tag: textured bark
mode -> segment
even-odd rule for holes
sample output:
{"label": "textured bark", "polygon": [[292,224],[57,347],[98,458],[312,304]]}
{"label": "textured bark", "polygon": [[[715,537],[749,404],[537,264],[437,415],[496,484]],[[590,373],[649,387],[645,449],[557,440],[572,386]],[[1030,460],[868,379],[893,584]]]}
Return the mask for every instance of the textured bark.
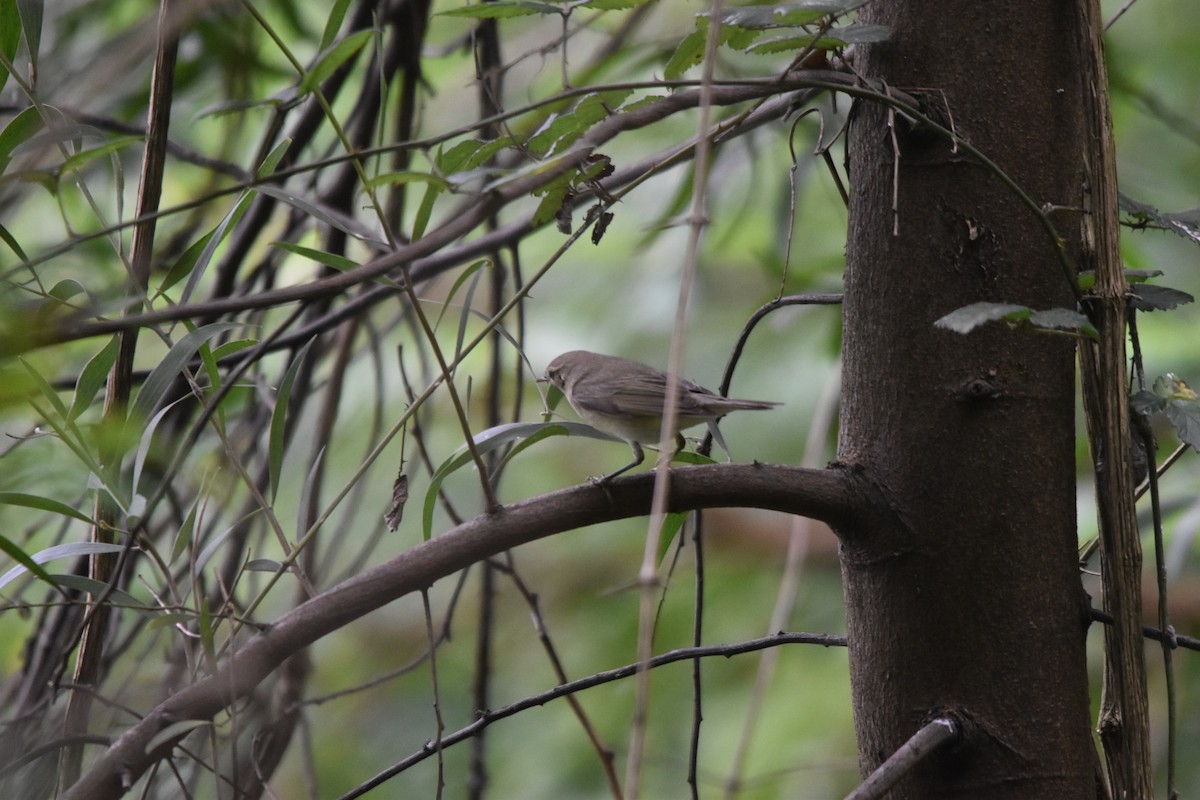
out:
{"label": "textured bark", "polygon": [[[860,520],[843,531],[842,557],[857,734],[864,773],[877,767],[927,720],[948,711],[969,722],[960,747],[924,762],[889,797],[1096,798],[1096,753],[1091,741],[1085,658],[1086,600],[1078,576],[1075,527],[1073,346],[1070,339],[988,325],[964,336],[934,327],[935,319],[978,300],[1074,309],[1074,295],[1042,223],[991,171],[943,137],[896,119],[878,105],[860,102],[854,121],[849,170],[852,186],[844,316],[845,371],[839,458],[890,497],[894,513]],[[1075,6],[1060,0],[1030,0],[1000,4],[905,0],[868,5],[863,20],[889,26],[892,38],[858,54],[862,74],[923,98],[926,109],[987,155],[1038,204],[1079,208],[1084,181],[1082,72]],[[1080,228],[1077,211],[1052,218],[1074,253]]]}

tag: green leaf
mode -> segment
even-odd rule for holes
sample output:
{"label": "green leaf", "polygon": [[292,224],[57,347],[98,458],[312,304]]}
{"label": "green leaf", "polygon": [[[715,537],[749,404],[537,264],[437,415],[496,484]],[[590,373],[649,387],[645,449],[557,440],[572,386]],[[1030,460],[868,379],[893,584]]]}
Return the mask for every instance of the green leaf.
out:
{"label": "green leaf", "polygon": [[37,494],[25,494],[21,492],[0,492],[0,505],[21,506],[27,509],[36,509],[40,511],[46,511],[74,519],[84,523],[92,524],[92,518],[66,504],[48,498],[44,498]]}
{"label": "green leaf", "polygon": [[539,14],[552,14],[561,15],[563,12],[561,8],[550,4],[533,2],[493,2],[478,5],[466,6],[441,12],[436,16],[445,16],[481,19],[496,19],[509,18]]}
{"label": "green leaf", "polygon": [[105,156],[133,144],[142,142],[143,138],[139,136],[121,136],[106,142],[94,148],[81,151],[72,155],[65,160],[60,169],[60,173],[64,174],[78,171],[95,159]]}
{"label": "green leaf", "polygon": [[339,271],[346,271],[359,266],[357,262],[343,256],[283,241],[275,241],[270,244],[299,256],[310,259]]}
{"label": "green leaf", "polygon": [[261,178],[267,177],[273,174],[289,148],[293,140],[290,136],[278,143],[263,161],[256,172],[257,176]]}
{"label": "green leaf", "polygon": [[39,62],[40,39],[44,14],[43,5],[43,0],[17,0],[16,5],[20,16],[21,24],[33,69],[36,73]]}
{"label": "green leaf", "polygon": [[160,362],[149,374],[138,393],[131,409],[130,416],[136,420],[149,420],[154,409],[171,384],[196,354],[200,347],[217,335],[241,326],[237,323],[221,321],[208,324],[190,332],[174,344]]}
{"label": "green leaf", "polygon": [[599,10],[629,10],[641,6],[650,0],[585,0],[585,2],[579,3],[578,6],[588,8]]}
{"label": "green leaf", "polygon": [[0,175],[4,172],[10,162],[13,151],[20,145],[29,140],[43,128],[43,120],[36,107],[28,107],[12,118],[0,133]]}
{"label": "green leaf", "polygon": [[[485,454],[521,440],[527,440],[521,449],[551,436],[562,435],[573,435],[612,441],[621,440],[582,423],[562,422],[545,422],[529,423],[520,422],[505,424],[490,428],[474,436],[472,440],[478,453]],[[464,443],[434,473],[425,497],[423,513],[423,536],[426,541],[431,538],[433,517],[441,485],[448,476],[473,460],[470,450]]]}
{"label": "green leaf", "polygon": [[[124,550],[124,545],[95,542],[78,542],[56,545],[26,557],[37,565],[64,558],[75,558],[107,553],[118,553]],[[21,565],[11,568],[0,577],[0,589],[24,573],[35,572],[22,562]],[[57,582],[47,576],[51,583]]]}
{"label": "green leaf", "polygon": [[[148,755],[164,744],[182,738],[191,731],[211,725],[210,720],[188,720],[184,719],[170,724],[160,730],[145,746],[145,751]],[[202,609],[207,608],[207,604],[202,604]],[[211,647],[211,639],[209,643]]]}
{"label": "green leaf", "polygon": [[336,0],[326,21],[318,49],[323,51],[332,44],[344,20],[350,0]]}
{"label": "green leaf", "polygon": [[[4,552],[20,566],[14,569],[27,571],[37,578],[50,585],[56,585],[50,575],[16,544],[4,536],[0,534],[0,552]],[[12,577],[16,577],[22,573],[16,572]],[[0,582],[0,586],[4,586],[4,582]]]}
{"label": "green leaf", "polygon": [[270,425],[268,457],[269,455],[269,486],[270,496],[273,501],[277,495],[285,450],[285,430],[286,416],[294,383],[305,357],[316,340],[314,337],[308,341],[288,366],[277,393]]}
{"label": "green leaf", "polygon": [[446,312],[461,286],[477,272],[481,268],[493,264],[489,259],[482,259],[473,263],[466,269],[461,272],[452,285],[443,303],[433,327],[436,332]]}
{"label": "green leaf", "polygon": [[[10,74],[4,63],[12,63],[19,45],[21,33],[20,17],[15,0],[0,0],[0,52],[4,57],[0,66],[0,93],[4,89]],[[4,166],[0,163],[0,173]]]}
{"label": "green leaf", "polygon": [[[242,193],[230,211],[210,234],[203,238],[204,244],[197,256],[191,260],[188,277],[183,293],[183,301],[187,302],[195,291],[217,248],[224,239],[249,208],[253,193],[248,191]],[[196,242],[187,251],[164,282],[164,289],[172,275],[181,269],[181,264],[188,261],[191,252],[200,242]]]}
{"label": "green leaf", "polygon": [[96,394],[104,385],[108,375],[116,360],[119,348],[119,337],[113,336],[105,346],[86,363],[76,383],[72,404],[67,416],[67,420],[74,421],[90,406]]}
{"label": "green leaf", "polygon": [[298,88],[298,93],[303,96],[314,90],[348,60],[354,56],[371,40],[375,33],[373,29],[364,29],[351,34],[336,44],[327,48],[318,55],[315,64],[303,77]]}
{"label": "green leaf", "polygon": [[296,208],[334,228],[342,231],[351,237],[386,250],[386,243],[372,237],[370,231],[354,222],[351,218],[332,215],[328,210],[286,189],[271,185],[259,185],[255,191],[268,195]]}
{"label": "green leaf", "polygon": [[0,240],[4,241],[13,252],[23,263],[27,263],[29,259],[17,241],[3,225],[0,225]]}
{"label": "green leaf", "polygon": [[690,69],[702,61],[706,45],[707,35],[707,20],[703,20],[703,24],[698,24],[697,28],[682,39],[664,68],[664,77],[668,80],[676,80],[680,78]]}

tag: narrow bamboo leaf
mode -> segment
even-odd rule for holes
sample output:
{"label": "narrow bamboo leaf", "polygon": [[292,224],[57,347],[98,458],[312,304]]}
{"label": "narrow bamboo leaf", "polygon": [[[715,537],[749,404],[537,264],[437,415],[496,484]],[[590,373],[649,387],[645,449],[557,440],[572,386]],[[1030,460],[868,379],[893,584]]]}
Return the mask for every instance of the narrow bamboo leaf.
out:
{"label": "narrow bamboo leaf", "polygon": [[667,514],[664,519],[661,531],[657,555],[659,563],[664,560],[676,536],[683,527],[689,517],[690,512],[676,512]]}
{"label": "narrow bamboo leaf", "polygon": [[0,495],[0,504],[31,508],[57,514],[76,519],[89,525],[93,523],[92,518],[68,505],[55,500],[37,495],[7,491],[2,491]]}
{"label": "narrow bamboo leaf", "polygon": [[13,151],[20,145],[29,140],[43,127],[43,120],[36,107],[30,107],[25,109],[14,116],[0,133],[0,175],[4,172],[10,162]]}
{"label": "narrow bamboo leaf", "polygon": [[152,444],[154,434],[158,425],[170,409],[186,398],[180,398],[174,402],[159,410],[145,426],[142,432],[135,455],[132,471],[132,485],[133,499],[129,512],[131,516],[141,517],[140,508],[144,503],[144,493],[139,492],[142,472]]}
{"label": "narrow bamboo leaf", "polygon": [[171,383],[195,355],[201,345],[223,332],[239,327],[238,323],[226,322],[214,322],[190,332],[173,345],[163,359],[149,374],[138,393],[131,410],[131,417],[140,420],[149,419],[158,403]]}
{"label": "narrow bamboo leaf", "polygon": [[263,161],[256,173],[259,177],[266,177],[273,174],[289,148],[293,140],[291,137],[287,137],[277,144]]}
{"label": "narrow bamboo leaf", "polygon": [[[0,223],[0,238],[19,259],[22,263],[27,263],[29,259],[17,241],[4,226]],[[0,167],[1,172],[3,167]]]}
{"label": "narrow bamboo leaf", "polygon": [[128,146],[143,141],[141,136],[122,136],[106,142],[96,147],[76,153],[66,159],[60,169],[63,174],[78,171],[97,158],[108,155]]}
{"label": "narrow bamboo leaf", "polygon": [[336,0],[331,9],[324,28],[318,49],[322,51],[328,48],[334,41],[346,15],[350,0]]}
{"label": "narrow bamboo leaf", "polygon": [[257,191],[275,198],[296,208],[336,229],[341,230],[352,237],[376,246],[386,249],[386,244],[376,237],[367,229],[352,219],[335,214],[330,210],[317,205],[302,197],[284,188],[268,185],[259,185]]}
{"label": "narrow bamboo leaf", "polygon": [[200,499],[197,497],[192,503],[173,541],[171,552],[168,563],[173,564],[186,551],[193,540]]}
{"label": "narrow bamboo leaf", "polygon": [[[545,422],[529,423],[520,422],[501,425],[485,430],[472,438],[477,452],[484,454],[527,438],[537,437],[535,441],[558,435],[574,435],[613,441],[621,440],[581,423],[563,422]],[[460,447],[435,471],[425,497],[423,513],[423,537],[427,540],[431,538],[433,517],[440,487],[447,477],[472,460],[470,449],[465,444]]]}
{"label": "narrow bamboo leaf", "polygon": [[22,30],[24,34],[31,64],[36,73],[39,62],[40,40],[43,25],[44,7],[43,0],[17,0],[16,4],[20,17]]}
{"label": "narrow bamboo leaf", "polygon": [[357,262],[343,256],[283,241],[274,241],[271,246],[278,247],[296,255],[312,260],[330,267],[339,271],[345,271],[360,266]]}
{"label": "narrow bamboo leaf", "polygon": [[144,604],[126,592],[109,586],[106,582],[74,574],[54,574],[50,576],[55,585],[95,596],[106,595],[107,602],[133,608],[146,608]]}
{"label": "narrow bamboo leaf", "polygon": [[60,417],[65,420],[68,414],[67,408],[59,397],[58,393],[32,365],[22,357],[20,361],[38,389],[41,396],[51,403]]}
{"label": "narrow bamboo leaf", "polygon": [[[4,89],[10,74],[4,63],[12,64],[18,47],[21,35],[21,24],[20,17],[15,0],[0,0],[0,51],[4,56],[3,63],[0,63],[0,93]],[[0,173],[4,166],[0,165]]]}
{"label": "narrow bamboo leaf", "polygon": [[[50,585],[56,585],[51,576],[22,549],[18,545],[0,534],[0,550],[16,561],[19,566],[15,569],[27,571],[38,579]],[[3,586],[6,580],[0,578],[0,586]],[[21,573],[12,574],[14,578]],[[8,578],[7,572],[4,578]]]}
{"label": "narrow bamboo leaf", "polygon": [[[27,559],[38,565],[44,564],[57,559],[83,557],[106,553],[118,553],[125,549],[123,545],[95,542],[78,542],[53,546],[28,556]],[[27,571],[33,571],[23,564],[12,568],[0,576],[0,589]]]}
{"label": "narrow bamboo leaf", "polygon": [[298,88],[299,95],[305,95],[313,91],[347,61],[358,53],[376,33],[371,29],[364,29],[351,34],[344,39],[328,48],[318,55],[315,64],[303,77]]}
{"label": "narrow bamboo leaf", "polygon": [[[147,754],[151,753],[163,744],[182,737],[193,730],[211,725],[208,720],[180,720],[164,727],[144,746]],[[202,608],[206,608],[208,604],[202,604]]]}
{"label": "narrow bamboo leaf", "polygon": [[452,285],[442,306],[433,327],[436,332],[446,312],[461,286],[469,279],[480,269],[485,266],[490,266],[492,262],[486,259],[482,259],[473,263],[458,276]]}
{"label": "narrow bamboo leaf", "polygon": [[269,494],[272,502],[277,495],[285,450],[285,429],[286,417],[295,380],[306,356],[315,341],[315,338],[308,341],[288,366],[278,390],[270,424],[268,453],[269,463]]}
{"label": "narrow bamboo leaf", "polygon": [[563,9],[549,4],[532,2],[490,2],[477,5],[466,6],[441,12],[437,16],[462,17],[480,19],[498,19],[509,18],[539,14],[561,14]]}
{"label": "narrow bamboo leaf", "polygon": [[635,8],[650,0],[585,0],[585,2],[579,3],[579,6],[589,8],[600,10],[627,10]]}
{"label": "narrow bamboo leaf", "polygon": [[212,355],[215,360],[219,361],[224,358],[237,352],[253,347],[260,342],[256,339],[239,339],[222,343],[217,347],[212,350]]}
{"label": "narrow bamboo leaf", "polygon": [[374,189],[382,186],[401,185],[411,183],[435,184],[444,189],[449,188],[450,184],[445,179],[433,174],[416,171],[395,171],[381,174],[367,181],[365,185],[366,189]]}
{"label": "narrow bamboo leaf", "polygon": [[[186,303],[194,293],[217,248],[248,209],[253,196],[253,192],[243,192],[230,211],[210,234],[204,240],[204,245],[200,252],[192,262],[188,271],[188,279],[183,292],[182,300]],[[179,263],[171,271],[168,280],[181,268]],[[181,263],[187,260],[191,249],[181,259]],[[164,280],[164,287],[169,284]]]}
{"label": "narrow bamboo leaf", "polygon": [[76,384],[72,405],[67,416],[67,420],[74,421],[90,406],[97,392],[104,386],[107,376],[116,360],[119,347],[119,340],[115,335],[100,351],[89,360],[82,370]]}

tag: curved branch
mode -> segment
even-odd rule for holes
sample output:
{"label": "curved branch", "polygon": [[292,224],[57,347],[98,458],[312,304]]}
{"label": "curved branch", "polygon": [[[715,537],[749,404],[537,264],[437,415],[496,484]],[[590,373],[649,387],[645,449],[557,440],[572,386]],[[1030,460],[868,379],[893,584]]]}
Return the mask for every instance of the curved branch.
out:
{"label": "curved branch", "polygon": [[[544,537],[596,523],[643,515],[649,510],[655,475],[648,473],[614,481],[606,486],[582,485],[523,500],[464,523],[326,591],[286,613],[234,653],[217,672],[167,698],[113,743],[107,752],[65,795],[66,800],[97,800],[120,797],[154,763],[169,756],[175,746],[194,726],[180,724],[178,734],[163,734],[168,727],[185,721],[208,721],[228,705],[245,696],[293,654],[364,615],[488,557]],[[757,463],[706,465],[672,470],[669,512],[718,507],[754,507],[808,516],[838,526],[847,520],[862,492],[849,474],[835,470],[817,470]]]}

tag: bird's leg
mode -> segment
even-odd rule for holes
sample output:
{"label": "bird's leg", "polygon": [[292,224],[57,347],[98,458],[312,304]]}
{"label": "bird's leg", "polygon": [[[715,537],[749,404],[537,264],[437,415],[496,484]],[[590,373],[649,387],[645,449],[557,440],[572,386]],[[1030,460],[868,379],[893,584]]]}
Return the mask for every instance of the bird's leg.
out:
{"label": "bird's leg", "polygon": [[603,485],[608,483],[618,476],[640,465],[645,459],[645,454],[640,444],[636,442],[630,442],[633,451],[634,459],[632,462],[609,474],[602,477],[595,481],[599,485]]}

